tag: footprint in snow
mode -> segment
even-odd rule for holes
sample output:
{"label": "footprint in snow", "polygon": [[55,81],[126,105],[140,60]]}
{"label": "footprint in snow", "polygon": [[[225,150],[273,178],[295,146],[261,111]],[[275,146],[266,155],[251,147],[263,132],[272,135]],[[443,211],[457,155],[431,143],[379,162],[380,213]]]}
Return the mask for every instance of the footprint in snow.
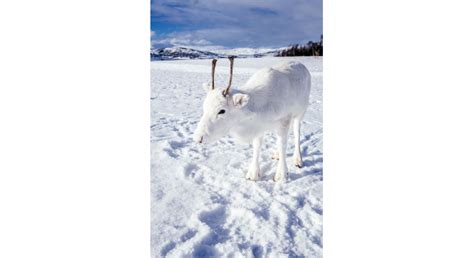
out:
{"label": "footprint in snow", "polygon": [[214,246],[221,242],[226,241],[229,237],[229,230],[224,229],[223,226],[227,218],[225,206],[219,206],[212,210],[203,212],[199,214],[199,220],[207,225],[211,229],[207,235],[196,245],[194,247],[194,257],[212,257],[216,255],[216,251]]}
{"label": "footprint in snow", "polygon": [[187,177],[189,177],[194,178],[197,170],[198,170],[198,166],[196,164],[192,163],[187,163],[183,168],[183,174]]}

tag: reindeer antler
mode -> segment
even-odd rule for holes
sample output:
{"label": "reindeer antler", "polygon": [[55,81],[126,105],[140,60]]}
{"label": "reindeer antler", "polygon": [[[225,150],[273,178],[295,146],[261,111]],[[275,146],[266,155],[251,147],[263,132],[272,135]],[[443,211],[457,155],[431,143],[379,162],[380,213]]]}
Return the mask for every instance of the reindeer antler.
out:
{"label": "reindeer antler", "polygon": [[233,62],[235,57],[234,56],[230,56],[229,58],[230,62],[230,75],[228,87],[224,90],[223,95],[225,96],[229,94],[230,89],[232,81],[233,69]]}
{"label": "reindeer antler", "polygon": [[212,91],[215,87],[214,78],[217,59],[213,59],[212,62]]}

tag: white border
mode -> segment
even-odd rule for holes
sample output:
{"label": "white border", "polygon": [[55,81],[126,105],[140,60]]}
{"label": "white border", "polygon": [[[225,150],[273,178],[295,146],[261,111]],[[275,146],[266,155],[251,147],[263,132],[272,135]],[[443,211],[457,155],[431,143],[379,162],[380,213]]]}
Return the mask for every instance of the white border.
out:
{"label": "white border", "polygon": [[474,22],[469,10],[473,8],[466,2],[340,0],[324,2],[324,179],[324,254],[326,258],[337,257],[474,257],[472,241],[474,211],[472,198],[474,194],[473,179],[474,166],[472,161],[474,93],[473,66],[473,34],[468,32]]}
{"label": "white border", "polygon": [[149,22],[149,1],[132,1],[92,0],[78,1],[1,1],[0,6],[0,129],[0,257],[149,257]]}

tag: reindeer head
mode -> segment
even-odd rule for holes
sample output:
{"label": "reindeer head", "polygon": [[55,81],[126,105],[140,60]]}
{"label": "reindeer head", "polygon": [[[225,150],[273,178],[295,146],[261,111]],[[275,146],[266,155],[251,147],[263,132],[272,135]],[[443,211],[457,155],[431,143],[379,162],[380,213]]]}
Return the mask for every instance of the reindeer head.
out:
{"label": "reindeer head", "polygon": [[216,89],[214,81],[215,68],[217,60],[215,59],[212,60],[212,85],[204,84],[204,87],[207,92],[203,106],[203,114],[193,136],[194,141],[201,143],[206,143],[214,141],[221,137],[226,135],[240,120],[243,115],[242,108],[245,107],[249,100],[248,94],[236,93],[231,94],[230,89],[232,81],[233,67],[233,63],[234,57],[229,57],[230,63],[230,75],[228,87],[224,89]]}

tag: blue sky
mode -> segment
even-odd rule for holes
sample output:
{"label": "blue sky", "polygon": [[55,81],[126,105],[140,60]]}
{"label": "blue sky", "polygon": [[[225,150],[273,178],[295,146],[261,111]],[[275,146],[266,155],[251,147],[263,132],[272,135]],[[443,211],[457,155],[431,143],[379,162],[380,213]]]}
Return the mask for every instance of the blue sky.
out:
{"label": "blue sky", "polygon": [[319,39],[322,32],[322,0],[200,0],[151,0],[151,44],[155,47],[184,46],[206,49],[217,49],[242,47],[265,48],[280,47],[295,43],[305,43],[310,40],[314,41]]}

